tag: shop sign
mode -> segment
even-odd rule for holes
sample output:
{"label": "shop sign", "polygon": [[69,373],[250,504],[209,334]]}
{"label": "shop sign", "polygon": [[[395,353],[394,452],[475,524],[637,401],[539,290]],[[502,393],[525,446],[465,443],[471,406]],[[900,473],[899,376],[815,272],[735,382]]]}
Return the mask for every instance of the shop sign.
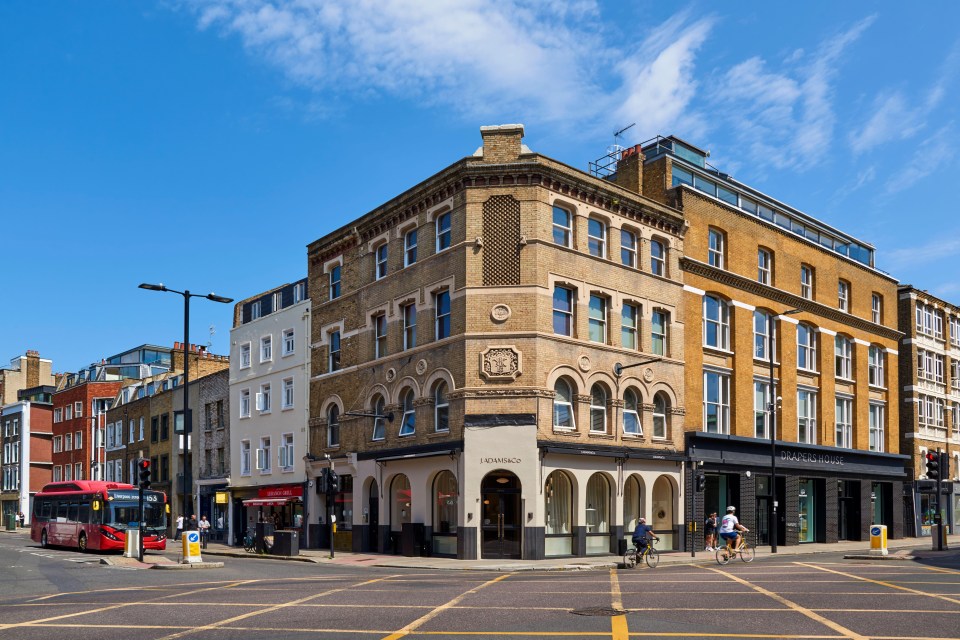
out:
{"label": "shop sign", "polygon": [[518,457],[505,457],[501,458],[479,458],[480,464],[521,464],[522,459]]}
{"label": "shop sign", "polygon": [[258,492],[258,498],[302,498],[302,485],[287,485],[285,486],[260,488]]}
{"label": "shop sign", "polygon": [[835,454],[798,452],[788,451],[781,451],[780,454],[783,461],[801,462],[817,464],[844,466],[844,456]]}
{"label": "shop sign", "polygon": [[215,504],[228,504],[229,500],[229,496],[228,492],[217,491],[215,494]]}

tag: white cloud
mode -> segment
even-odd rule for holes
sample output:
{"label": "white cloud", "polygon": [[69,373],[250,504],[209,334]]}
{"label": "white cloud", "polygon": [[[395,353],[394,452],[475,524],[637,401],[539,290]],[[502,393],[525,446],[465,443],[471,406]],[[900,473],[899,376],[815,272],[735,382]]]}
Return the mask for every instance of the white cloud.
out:
{"label": "white cloud", "polygon": [[916,149],[908,162],[898,172],[893,174],[886,182],[886,191],[888,195],[907,189],[952,160],[956,153],[953,136],[953,123],[948,123],[934,134],[916,145]]}
{"label": "white cloud", "polygon": [[619,47],[605,44],[622,40],[607,33],[595,0],[504,0],[494,3],[481,0],[198,0],[188,5],[197,16],[198,27],[238,37],[250,54],[277,66],[290,79],[323,95],[375,96],[380,93],[423,104],[438,104],[476,116],[511,114],[584,128],[638,121],[644,133],[668,129],[681,118],[695,124],[699,117],[684,114],[697,88],[692,75],[696,52],[710,33],[712,19],[693,19],[684,11],[661,25],[640,25],[634,30],[652,34],[642,44]]}
{"label": "white cloud", "polygon": [[767,62],[759,57],[750,58],[732,68],[722,75],[719,84],[713,87],[710,96],[718,108],[714,114],[732,125],[732,132],[740,147],[749,149],[754,160],[760,164],[768,164],[780,169],[787,168],[804,169],[813,165],[831,143],[836,119],[833,107],[833,85],[842,55],[876,19],[873,15],[860,21],[845,32],[825,41],[812,54],[796,49],[781,63],[781,68],[770,70]]}
{"label": "white cloud", "polygon": [[892,266],[900,268],[917,266],[953,258],[960,253],[960,229],[952,233],[941,234],[939,238],[925,244],[911,247],[904,247],[886,252],[886,259]]}

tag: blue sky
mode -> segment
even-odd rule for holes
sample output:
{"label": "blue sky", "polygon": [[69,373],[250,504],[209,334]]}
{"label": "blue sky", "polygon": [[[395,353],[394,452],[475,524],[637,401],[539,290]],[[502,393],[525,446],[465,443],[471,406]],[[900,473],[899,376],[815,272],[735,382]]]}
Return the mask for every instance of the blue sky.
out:
{"label": "blue sky", "polygon": [[[65,372],[142,343],[170,344],[182,338],[182,298],[136,289],[142,281],[241,298],[306,275],[305,245],[477,149],[480,125],[522,122],[530,148],[581,169],[605,152],[616,129],[634,122],[625,144],[672,133],[711,150],[711,164],[760,190],[878,247],[877,267],[956,303],[960,301],[960,220],[955,216],[960,55],[960,4],[938,1],[921,9],[904,2],[809,2],[802,6],[771,2],[707,3],[479,0],[200,0],[195,1],[7,0],[0,5],[0,232],[5,249],[0,320],[0,362],[34,348]],[[191,305],[191,339],[228,353],[231,307],[197,299]]]}

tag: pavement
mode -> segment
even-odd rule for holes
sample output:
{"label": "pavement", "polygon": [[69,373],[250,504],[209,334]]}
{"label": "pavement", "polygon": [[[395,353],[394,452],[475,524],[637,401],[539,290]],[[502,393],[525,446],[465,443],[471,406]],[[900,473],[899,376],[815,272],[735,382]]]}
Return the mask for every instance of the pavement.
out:
{"label": "pavement", "polygon": [[[611,569],[622,565],[622,557],[613,555],[555,558],[539,560],[463,560],[441,557],[410,557],[394,555],[335,551],[334,558],[330,557],[329,549],[301,549],[298,556],[265,555],[246,552],[243,548],[212,542],[201,553],[205,558],[203,563],[182,564],[174,553],[180,548],[170,540],[166,554],[151,551],[146,553],[142,564],[134,558],[115,556],[103,558],[109,564],[146,568],[169,569],[211,569],[223,567],[223,563],[215,559],[225,557],[302,562],[331,565],[365,566],[398,569],[512,572],[527,571],[565,571]],[[933,551],[931,538],[907,538],[888,541],[889,555],[884,557],[869,555],[869,541],[844,541],[833,543],[816,543],[778,548],[778,554],[772,554],[768,545],[756,548],[756,558],[809,556],[820,553],[842,553],[851,559],[862,560],[910,560],[960,554],[960,535],[952,535],[948,537],[948,551]],[[714,552],[700,551],[694,554],[660,550],[660,564],[711,564],[716,562]],[[8,530],[2,529],[0,534],[29,534],[29,529]]]}
{"label": "pavement", "polygon": [[[391,555],[335,551],[334,558],[330,557],[329,549],[301,549],[299,556],[278,556],[249,553],[241,548],[211,542],[201,555],[307,562],[335,565],[369,566],[404,569],[463,570],[508,572],[527,571],[562,571],[607,569],[621,566],[623,557],[610,555],[570,558],[553,558],[541,560],[465,560],[440,557],[410,557]],[[778,554],[772,554],[767,546],[756,548],[756,558],[804,556],[821,553],[848,553],[859,559],[893,559],[910,560],[947,554],[960,554],[960,535],[948,536],[948,551],[933,551],[931,538],[910,538],[888,541],[889,555],[885,557],[869,556],[869,541],[845,541],[826,544],[808,544],[778,548]],[[660,551],[660,564],[711,564],[717,562],[713,552],[700,551],[692,556],[689,552]]]}

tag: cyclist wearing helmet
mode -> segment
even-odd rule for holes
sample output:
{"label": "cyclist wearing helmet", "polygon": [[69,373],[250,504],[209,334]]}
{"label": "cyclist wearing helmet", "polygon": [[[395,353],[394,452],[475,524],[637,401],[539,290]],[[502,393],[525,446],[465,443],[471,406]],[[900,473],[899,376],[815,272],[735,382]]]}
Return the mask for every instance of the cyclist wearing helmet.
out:
{"label": "cyclist wearing helmet", "polygon": [[648,538],[659,539],[653,532],[653,528],[646,524],[645,518],[639,518],[637,526],[632,536],[632,541],[639,551],[643,551],[646,547],[648,543]]}
{"label": "cyclist wearing helmet", "polygon": [[[728,506],[726,510],[726,514],[722,519],[719,534],[726,543],[729,549],[734,550],[739,548],[742,538],[740,532],[749,531],[744,526],[740,525],[735,513],[736,510],[734,506]],[[731,541],[733,543],[731,549]]]}

